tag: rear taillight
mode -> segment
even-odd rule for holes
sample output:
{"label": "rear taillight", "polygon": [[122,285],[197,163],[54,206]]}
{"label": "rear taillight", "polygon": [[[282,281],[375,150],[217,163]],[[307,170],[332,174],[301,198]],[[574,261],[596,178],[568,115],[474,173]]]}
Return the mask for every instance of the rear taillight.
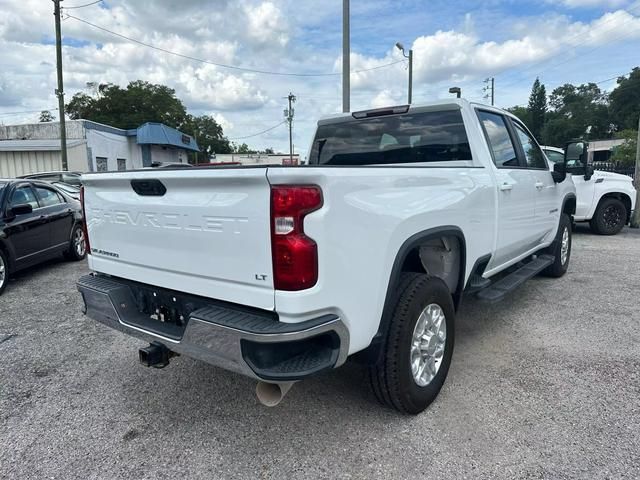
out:
{"label": "rear taillight", "polygon": [[320,208],[323,202],[321,187],[310,185],[277,185],[271,187],[271,215],[272,253],[274,280],[274,287],[278,290],[295,291],[309,288],[316,284],[318,277],[318,263],[317,244],[304,234],[304,218],[307,214]]}
{"label": "rear taillight", "polygon": [[87,219],[85,205],[85,190],[84,186],[81,186],[80,193],[80,201],[82,209],[82,215],[83,217],[82,222],[82,226],[84,233],[86,245],[86,252],[90,254],[91,252],[87,226]]}

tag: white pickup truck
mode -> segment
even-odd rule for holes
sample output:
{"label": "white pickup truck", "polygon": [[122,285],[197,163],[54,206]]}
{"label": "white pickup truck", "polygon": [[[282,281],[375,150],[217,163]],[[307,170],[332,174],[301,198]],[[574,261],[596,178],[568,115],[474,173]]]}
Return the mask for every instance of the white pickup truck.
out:
{"label": "white pickup truck", "polygon": [[293,382],[342,365],[350,356],[369,364],[373,389],[380,401],[404,413],[420,413],[436,397],[447,375],[454,347],[454,318],[464,293],[472,293],[487,301],[494,301],[539,272],[558,277],[566,272],[571,254],[571,219],[576,207],[575,188],[560,162],[549,172],[546,157],[525,126],[516,118],[502,110],[457,99],[420,106],[400,106],[338,115],[319,121],[307,167],[276,166],[147,170],[84,175],[83,193],[90,266],[94,273],[77,281],[88,317],[151,343],[140,351],[140,360],[147,366],[163,367],[178,353],[257,379],[257,398],[266,405],[276,405]]}
{"label": "white pickup truck", "polygon": [[[614,235],[620,232],[625,225],[629,223],[636,203],[636,191],[631,177],[617,173],[594,170],[589,163],[573,162],[567,165],[567,172],[572,174],[572,179],[576,187],[577,203],[574,219],[577,222],[588,222],[593,232],[603,235]],[[551,169],[556,162],[564,163],[564,150],[556,147],[541,146],[550,162]]]}

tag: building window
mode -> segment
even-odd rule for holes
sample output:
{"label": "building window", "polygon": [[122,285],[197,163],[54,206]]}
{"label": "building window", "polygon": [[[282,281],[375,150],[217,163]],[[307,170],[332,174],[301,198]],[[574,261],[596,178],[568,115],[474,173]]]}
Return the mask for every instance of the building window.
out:
{"label": "building window", "polygon": [[108,171],[108,164],[107,160],[109,160],[105,157],[96,157],[96,168],[97,172],[104,172]]}
{"label": "building window", "polygon": [[117,161],[117,167],[118,171],[125,171],[126,169],[126,159],[120,158],[118,158]]}

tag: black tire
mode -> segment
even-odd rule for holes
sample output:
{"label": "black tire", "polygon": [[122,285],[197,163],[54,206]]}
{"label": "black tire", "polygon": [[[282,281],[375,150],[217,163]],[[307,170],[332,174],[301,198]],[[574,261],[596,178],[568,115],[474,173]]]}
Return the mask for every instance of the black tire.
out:
{"label": "black tire", "polygon": [[[543,275],[556,278],[563,276],[566,272],[568,268],[571,256],[572,240],[572,225],[570,217],[566,214],[561,214],[558,231],[555,239],[551,246],[545,252],[555,257],[554,263],[552,264],[543,271]],[[568,237],[568,250],[564,262],[562,257],[563,241],[563,237],[566,230]]]}
{"label": "black tire", "polygon": [[[441,279],[417,273],[403,273],[397,290],[398,296],[380,360],[370,368],[370,377],[373,390],[378,400],[383,404],[407,414],[418,414],[427,408],[437,396],[446,378],[450,366],[454,345],[454,329],[455,311],[452,296],[447,286]],[[439,306],[442,311],[446,328],[446,335],[443,354],[436,374],[431,381],[424,386],[420,386],[414,378],[411,365],[411,351],[414,329],[421,313],[431,304]]]}
{"label": "black tire", "polygon": [[[83,260],[86,256],[86,240],[84,236],[84,231],[81,225],[75,225],[72,231],[68,249],[65,253],[65,258],[72,261],[78,261]],[[83,243],[83,247],[79,248],[77,244],[79,240],[79,235]]]}
{"label": "black tire", "polygon": [[6,254],[0,248],[0,295],[1,295],[9,281],[9,276],[10,272],[9,267],[9,263]]}
{"label": "black tire", "polygon": [[590,226],[593,232],[602,235],[614,235],[620,232],[627,222],[628,213],[626,207],[623,202],[616,198],[604,198],[599,204],[593,217],[590,222]]}

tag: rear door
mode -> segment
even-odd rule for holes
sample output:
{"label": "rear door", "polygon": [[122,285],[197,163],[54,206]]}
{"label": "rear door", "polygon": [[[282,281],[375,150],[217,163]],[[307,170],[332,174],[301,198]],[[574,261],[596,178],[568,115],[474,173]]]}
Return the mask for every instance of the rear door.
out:
{"label": "rear door", "polygon": [[478,110],[478,116],[482,125],[494,162],[498,193],[497,203],[498,207],[498,230],[495,253],[487,269],[496,268],[523,254],[533,248],[537,242],[537,235],[534,230],[535,213],[534,182],[531,172],[522,165],[517,147],[505,116],[493,111]]}
{"label": "rear door", "polygon": [[41,207],[40,214],[44,215],[49,227],[49,231],[52,247],[59,247],[67,245],[71,237],[71,231],[74,221],[74,213],[71,207],[62,196],[50,187],[38,184],[33,185]]}
{"label": "rear door", "polygon": [[136,172],[114,172],[82,176],[85,189],[85,207],[91,251],[89,262],[91,268],[97,271],[157,286],[271,310],[274,303],[270,230],[270,187],[266,177],[266,168],[261,168],[160,169]]}

